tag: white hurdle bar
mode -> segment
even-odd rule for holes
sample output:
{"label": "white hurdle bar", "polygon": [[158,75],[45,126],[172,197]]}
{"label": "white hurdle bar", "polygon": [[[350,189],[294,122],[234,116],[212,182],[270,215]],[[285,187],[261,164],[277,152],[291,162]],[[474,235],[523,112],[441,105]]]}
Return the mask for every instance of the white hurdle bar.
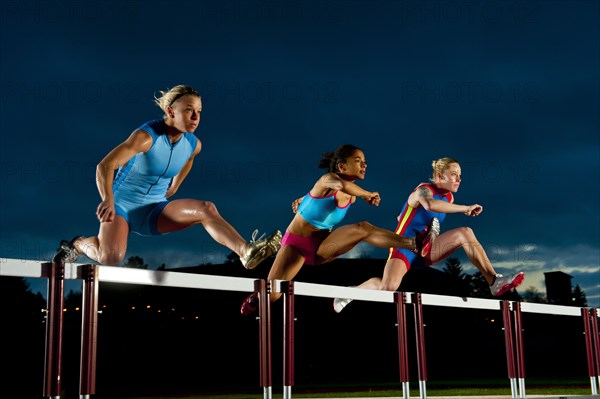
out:
{"label": "white hurdle bar", "polygon": [[[43,266],[44,262],[35,260],[0,258],[0,276],[5,276],[31,278],[49,278],[49,272],[48,267]],[[84,264],[76,263],[69,263],[64,265],[64,279],[77,279],[77,268]]]}

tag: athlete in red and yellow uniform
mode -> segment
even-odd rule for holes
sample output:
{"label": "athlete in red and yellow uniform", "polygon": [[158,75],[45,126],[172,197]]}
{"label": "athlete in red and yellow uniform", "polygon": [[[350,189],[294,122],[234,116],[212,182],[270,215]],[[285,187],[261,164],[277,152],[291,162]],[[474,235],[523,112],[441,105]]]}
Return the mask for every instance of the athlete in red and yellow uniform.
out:
{"label": "athlete in red and yellow uniform", "polygon": [[[435,264],[450,256],[453,252],[462,247],[470,261],[482,274],[490,286],[491,295],[499,296],[520,285],[524,279],[524,273],[518,273],[506,276],[496,273],[484,249],[477,239],[472,229],[468,227],[460,227],[441,233],[436,239],[434,245],[430,252],[422,258],[416,256],[412,253],[401,248],[392,249],[384,270],[383,276],[371,278],[357,287],[362,288],[396,291],[399,287],[405,274],[417,262],[422,262],[427,266]],[[447,157],[432,161],[433,174],[431,180],[432,184],[422,183],[409,196],[398,218],[398,226],[395,232],[408,238],[428,223],[436,220],[443,221],[447,213],[463,213],[468,216],[476,217],[484,210],[480,204],[466,205],[454,204],[454,195],[459,189],[461,182],[461,168],[457,160]],[[333,301],[336,312],[340,312],[352,300],[345,298],[337,298]]]}

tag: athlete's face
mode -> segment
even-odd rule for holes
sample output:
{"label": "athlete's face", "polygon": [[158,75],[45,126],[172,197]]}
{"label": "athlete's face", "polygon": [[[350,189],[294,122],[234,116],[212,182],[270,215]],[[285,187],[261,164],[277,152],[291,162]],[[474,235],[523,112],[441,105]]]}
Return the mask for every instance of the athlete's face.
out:
{"label": "athlete's face", "polygon": [[438,174],[435,184],[440,188],[453,192],[457,192],[460,185],[461,179],[461,169],[459,163],[451,163],[443,174]]}
{"label": "athlete's face", "polygon": [[352,155],[347,158],[345,162],[337,164],[341,173],[347,176],[362,180],[365,178],[366,171],[367,165],[364,154],[361,150],[356,150]]}
{"label": "athlete's face", "polygon": [[200,119],[200,115],[202,108],[202,103],[200,98],[195,95],[189,94],[183,96],[172,104],[168,109],[169,115],[173,120],[175,128],[180,131],[193,133],[199,125]]}

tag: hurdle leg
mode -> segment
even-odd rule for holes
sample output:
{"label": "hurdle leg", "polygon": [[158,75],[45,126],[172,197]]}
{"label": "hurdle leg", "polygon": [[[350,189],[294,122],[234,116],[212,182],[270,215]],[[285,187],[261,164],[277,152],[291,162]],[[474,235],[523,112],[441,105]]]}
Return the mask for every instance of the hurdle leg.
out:
{"label": "hurdle leg", "polygon": [[263,393],[264,399],[272,399],[272,379],[271,356],[271,325],[270,310],[269,283],[265,280],[255,280],[255,289],[259,294],[259,318],[260,360],[260,381],[263,388]]}
{"label": "hurdle leg", "polygon": [[48,278],[48,291],[47,295],[48,307],[46,326],[45,369],[43,396],[51,398],[60,398],[61,386],[62,364],[62,348],[64,293],[65,265],[61,263],[43,263],[42,265]]}
{"label": "hurdle leg", "polygon": [[394,292],[394,298],[397,309],[398,344],[399,356],[399,360],[400,378],[402,385],[403,399],[409,399],[410,395],[409,380],[408,348],[407,341],[406,316],[406,295],[402,292]]}
{"label": "hurdle leg", "polygon": [[[594,354],[596,368],[595,377],[597,383],[596,387],[600,389],[600,339],[599,314],[599,310],[596,308],[592,308],[590,311],[590,320],[592,335],[592,342],[594,345],[593,356]],[[594,394],[598,396],[598,390],[597,388]]]}
{"label": "hurdle leg", "polygon": [[413,293],[413,303],[415,307],[414,311],[417,352],[418,373],[419,385],[420,399],[427,399],[426,388],[427,374],[424,330],[423,311],[421,297],[421,293]]}
{"label": "hurdle leg", "polygon": [[97,278],[98,267],[93,265],[85,265],[79,268],[81,274],[80,278],[83,279],[82,320],[81,354],[80,365],[80,384],[79,391],[81,399],[89,399],[91,395],[95,394],[96,386],[96,374],[97,334],[98,312],[98,302],[99,282]]}
{"label": "hurdle leg", "polygon": [[516,376],[514,354],[512,329],[512,321],[510,311],[510,303],[507,301],[501,301],[501,308],[503,317],[505,342],[508,374],[511,388],[511,398],[518,398],[518,390]]}
{"label": "hurdle leg", "polygon": [[513,302],[513,312],[515,320],[515,347],[516,353],[517,373],[519,385],[519,398],[526,398],[525,385],[525,368],[524,355],[522,319],[521,311],[520,302]]}
{"label": "hurdle leg", "polygon": [[291,399],[292,387],[294,383],[294,321],[295,323],[294,310],[295,299],[294,292],[294,281],[286,281],[281,283],[281,287],[283,294],[283,305],[284,309],[283,320],[283,346],[283,380],[284,384],[283,391],[283,399]]}
{"label": "hurdle leg", "polygon": [[592,313],[589,308],[582,308],[581,312],[584,325],[584,336],[586,347],[586,351],[588,367],[588,373],[590,380],[592,395],[598,395],[598,384],[600,381],[598,369],[600,365],[598,352],[600,349],[598,346],[598,325],[596,313],[596,309],[591,309]]}

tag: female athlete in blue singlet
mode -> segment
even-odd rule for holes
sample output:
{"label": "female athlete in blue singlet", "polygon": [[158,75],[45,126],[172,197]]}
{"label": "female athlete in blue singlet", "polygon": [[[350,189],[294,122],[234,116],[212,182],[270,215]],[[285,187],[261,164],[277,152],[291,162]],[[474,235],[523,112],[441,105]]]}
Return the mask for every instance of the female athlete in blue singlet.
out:
{"label": "female athlete in blue singlet", "polygon": [[[364,179],[367,166],[363,151],[352,145],[343,145],[333,153],[325,153],[318,167],[330,170],[320,177],[308,193],[303,197],[294,201],[292,207],[296,214],[287,228],[279,250],[268,276],[268,280],[292,280],[304,264],[317,265],[329,262],[349,251],[362,241],[381,248],[402,248],[420,252],[423,247],[431,248],[430,242],[437,235],[425,233],[416,238],[406,238],[387,230],[376,227],[367,222],[361,222],[332,229],[340,223],[357,197],[364,199],[369,205],[378,206],[380,202],[379,193],[365,190],[358,186],[355,181]],[[257,293],[253,293],[242,303],[241,314],[250,315],[257,308]],[[271,292],[271,301],[278,300],[282,294]]]}
{"label": "female athlete in blue singlet", "polygon": [[[508,276],[502,276],[495,271],[485,251],[470,227],[461,227],[441,233],[436,239],[434,248],[423,258],[416,257],[414,253],[403,248],[396,248],[390,249],[390,254],[384,270],[383,278],[371,278],[357,287],[360,288],[396,291],[399,287],[405,274],[417,262],[422,262],[426,267],[437,263],[450,256],[453,252],[462,247],[472,264],[478,268],[490,286],[491,295],[499,296],[521,284],[524,278],[524,273],[518,273]],[[415,230],[427,225],[435,218],[441,223],[445,219],[446,213],[463,213],[468,216],[478,216],[484,208],[479,204],[467,205],[459,205],[454,203],[454,194],[458,191],[461,181],[461,169],[459,164],[456,160],[447,157],[433,161],[432,165],[433,169],[432,183],[423,183],[415,188],[404,205],[398,219],[396,233],[409,237],[413,235]],[[352,300],[345,298],[335,298],[334,303],[334,309],[339,312]]]}
{"label": "female athlete in blue singlet", "polygon": [[82,253],[101,264],[118,265],[125,257],[129,233],[133,232],[142,235],[158,235],[181,230],[196,224],[202,224],[211,237],[237,254],[245,268],[252,269],[263,260],[276,252],[280,244],[282,234],[278,231],[263,239],[247,241],[221,216],[212,202],[193,199],[181,199],[169,200],[177,191],[192,167],[194,158],[201,150],[201,141],[193,134],[199,124],[202,102],[199,93],[189,86],[179,85],[161,94],[154,102],[165,112],[163,118],[147,122],[134,131],[129,138],[111,151],[97,166],[97,185],[102,200],[97,208],[96,215],[101,224],[98,237],[76,237],[69,242],[62,241],[52,262],[73,262]]}

